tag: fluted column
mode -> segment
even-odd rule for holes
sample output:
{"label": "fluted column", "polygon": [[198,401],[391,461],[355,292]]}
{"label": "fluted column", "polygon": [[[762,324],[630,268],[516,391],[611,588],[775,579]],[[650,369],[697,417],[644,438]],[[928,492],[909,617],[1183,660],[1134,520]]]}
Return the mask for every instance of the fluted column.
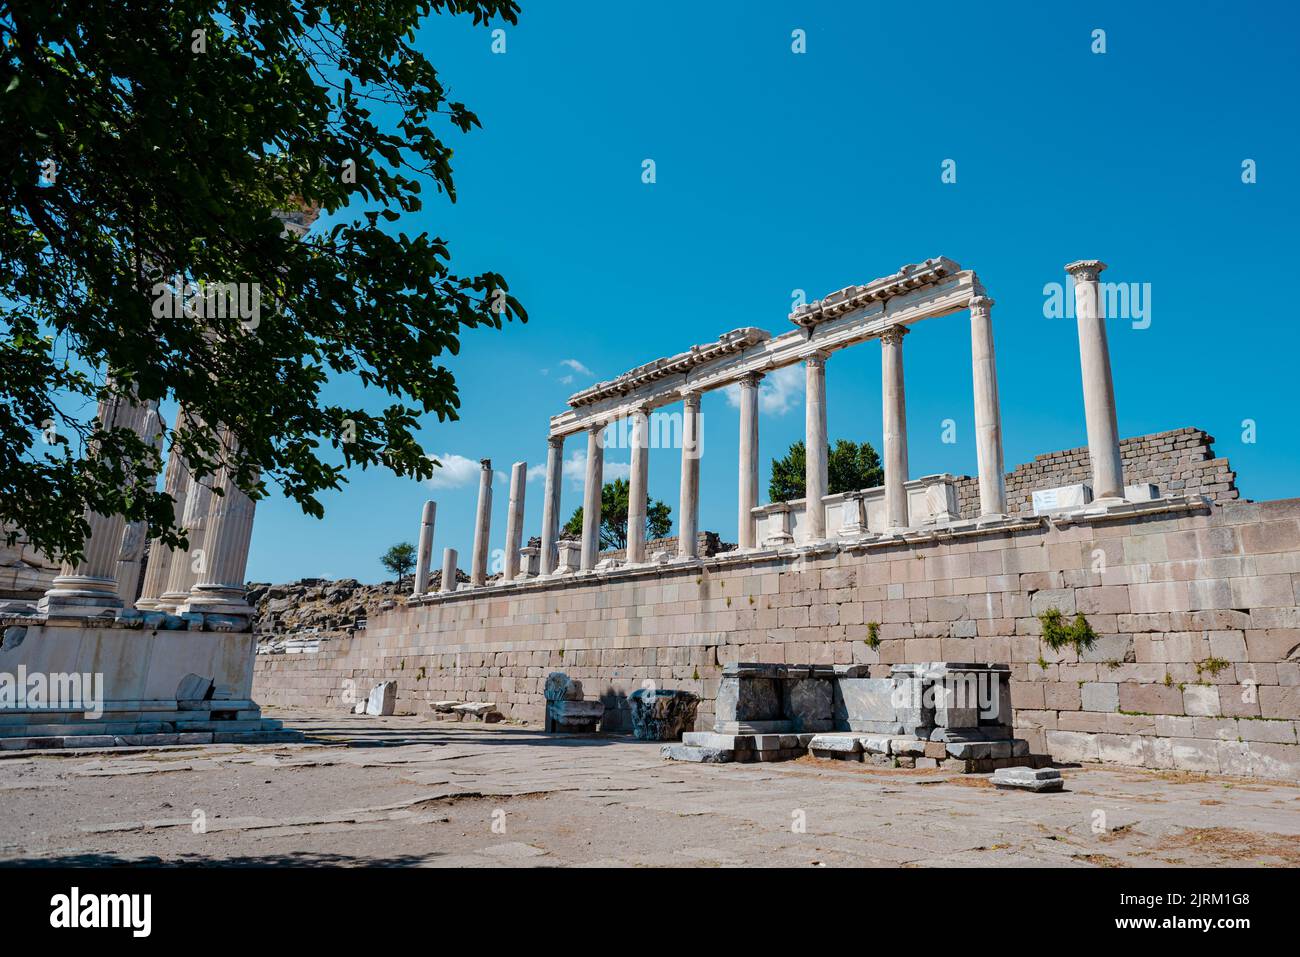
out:
{"label": "fluted column", "polygon": [[828,488],[828,451],[825,373],[826,353],[815,353],[806,359],[805,432],[806,471],[805,476],[805,541],[819,541],[826,539],[825,512],[823,500]]}
{"label": "fluted column", "polygon": [[518,573],[525,500],[525,491],[527,464],[523,462],[515,462],[512,466],[507,516],[504,567],[504,581],[513,581]]}
{"label": "fluted column", "polygon": [[412,593],[415,597],[428,593],[436,519],[436,502],[428,499],[423,506],[415,575]]}
{"label": "fluted column", "polygon": [[490,535],[492,491],[492,468],[490,459],[485,458],[481,460],[481,469],[476,516],[475,535],[471,563],[470,586],[475,588],[484,586],[486,580]]}
{"label": "fluted column", "polygon": [[587,430],[587,455],[584,494],[582,539],[580,570],[592,570],[599,560],[601,515],[603,480],[603,425],[594,425]]}
{"label": "fluted column", "polygon": [[[148,530],[148,520],[138,520],[125,525],[116,568],[117,592],[124,607],[133,607],[139,588]],[[165,432],[158,415],[156,402],[151,401],[146,404],[145,414],[138,419],[137,436],[151,444],[157,453],[161,448]]]}
{"label": "fluted column", "polygon": [[[117,587],[117,569],[126,522],[122,515],[106,515],[90,512],[83,515],[91,531],[83,544],[83,558],[76,563],[66,562],[39,604],[40,610],[47,615],[57,617],[80,617],[96,615],[105,609],[122,607]],[[100,402],[97,409],[97,416],[104,431],[125,428],[140,432],[150,408],[126,396],[117,395]]]}
{"label": "fluted column", "polygon": [[648,415],[646,410],[638,410],[631,415],[631,463],[630,468],[626,558],[629,563],[640,563],[645,561],[645,549],[648,461]]}
{"label": "fluted column", "polygon": [[183,611],[210,613],[250,617],[254,612],[245,599],[245,577],[253,527],[255,503],[236,483],[236,471],[233,460],[238,456],[238,444],[228,429],[223,436],[227,463],[218,471],[215,486],[222,494],[212,494],[204,540],[205,563],[190,591],[189,601],[182,606]]}
{"label": "fluted column", "polygon": [[909,512],[905,484],[908,477],[908,455],[906,425],[906,409],[902,341],[907,330],[903,325],[889,327],[882,335],[882,391],[884,466],[887,528],[906,528],[909,524]]}
{"label": "fluted column", "polygon": [[755,547],[754,519],[752,511],[758,504],[759,474],[759,439],[758,408],[759,386],[763,375],[756,373],[749,373],[739,382],[740,408],[738,482],[738,525],[737,542],[738,548],[747,549]]}
{"label": "fluted column", "polygon": [[[167,587],[173,561],[179,553],[176,549],[164,546],[159,539],[153,539],[150,544],[140,597],[135,604],[141,611],[158,609],[160,597]],[[174,440],[186,423],[186,415],[183,409],[178,411],[173,430],[174,435],[172,451],[165,466],[163,490],[173,501],[173,525],[178,528],[184,528],[185,503],[189,477],[186,462]]]}
{"label": "fluted column", "polygon": [[1001,424],[991,312],[994,300],[985,296],[978,296],[970,301],[975,428],[980,497],[980,515],[990,517],[1004,515],[1006,511],[1006,495]]}
{"label": "fluted column", "polygon": [[155,606],[160,611],[175,612],[188,601],[192,587],[205,572],[208,559],[205,540],[208,527],[212,493],[210,483],[214,479],[208,476],[201,482],[197,481],[187,472],[184,477],[184,511],[182,519],[188,545],[188,551],[174,550],[167,575],[167,583]]}
{"label": "fluted column", "polygon": [[1124,482],[1117,424],[1116,409],[1106,327],[1099,292],[1099,273],[1108,267],[1100,260],[1080,260],[1067,265],[1065,269],[1074,278],[1076,310],[1087,433],[1094,499],[1123,500]]}
{"label": "fluted column", "polygon": [[557,549],[562,481],[564,436],[553,436],[548,439],[548,449],[546,466],[540,553],[540,574],[547,575],[554,573],[557,562]]}
{"label": "fluted column", "polygon": [[457,562],[458,554],[455,548],[444,548],[440,592],[445,593],[454,592],[457,588]]}
{"label": "fluted column", "polygon": [[701,397],[698,392],[690,392],[683,396],[683,440],[679,505],[679,532],[678,553],[680,558],[696,558],[698,554],[699,470],[701,450],[700,415]]}

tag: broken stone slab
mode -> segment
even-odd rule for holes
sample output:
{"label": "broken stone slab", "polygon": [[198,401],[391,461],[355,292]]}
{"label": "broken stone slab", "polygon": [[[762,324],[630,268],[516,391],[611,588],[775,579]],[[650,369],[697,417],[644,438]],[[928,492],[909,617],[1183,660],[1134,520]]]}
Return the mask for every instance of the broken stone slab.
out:
{"label": "broken stone slab", "polygon": [[448,714],[453,713],[455,708],[464,703],[457,700],[445,700],[431,703],[432,710],[437,713],[441,713]]}
{"label": "broken stone slab", "polygon": [[588,733],[595,732],[606,711],[604,703],[600,701],[587,701],[568,699],[549,700],[546,706],[547,732]]}
{"label": "broken stone slab", "polygon": [[181,679],[176,691],[176,701],[202,701],[210,698],[214,690],[214,682],[212,678],[202,676],[192,673],[188,673]]}
{"label": "broken stone slab", "polygon": [[694,746],[681,743],[671,743],[661,746],[661,755],[664,759],[700,763],[729,763],[734,760],[735,752],[727,749],[711,748]]}
{"label": "broken stone slab", "polygon": [[923,756],[925,752],[925,742],[915,738],[891,738],[890,743],[890,753],[897,755],[916,756]]}
{"label": "broken stone slab", "polygon": [[793,723],[785,720],[771,720],[769,721],[721,721],[715,722],[714,733],[730,735],[748,735],[772,733],[781,734],[794,733]]}
{"label": "broken stone slab", "polygon": [[395,681],[385,681],[374,686],[368,698],[366,709],[366,715],[378,716],[394,714],[396,701],[397,685]]}
{"label": "broken stone slab", "polygon": [[1063,789],[1064,781],[1057,768],[1007,767],[994,770],[991,780],[995,787],[1007,789],[1020,789],[1041,792],[1059,791]]}
{"label": "broken stone slab", "polygon": [[857,738],[864,752],[875,754],[888,755],[891,753],[891,739],[887,737],[867,736]]}
{"label": "broken stone slab", "polygon": [[700,697],[684,690],[639,688],[629,695],[628,702],[635,737],[640,740],[671,741],[681,738],[684,732],[693,730]]}
{"label": "broken stone slab", "polygon": [[496,723],[503,717],[493,702],[471,702],[458,705],[453,708],[453,713],[488,723]]}

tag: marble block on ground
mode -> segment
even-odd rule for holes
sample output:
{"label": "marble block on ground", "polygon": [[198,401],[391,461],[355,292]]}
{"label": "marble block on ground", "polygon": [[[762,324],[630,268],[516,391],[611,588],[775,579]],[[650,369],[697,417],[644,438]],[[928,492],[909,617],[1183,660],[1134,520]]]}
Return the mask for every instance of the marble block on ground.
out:
{"label": "marble block on ground", "polygon": [[635,738],[643,740],[673,741],[694,728],[696,713],[700,699],[696,694],[682,690],[640,688],[633,692],[628,699]]}
{"label": "marble block on ground", "polygon": [[824,732],[834,729],[833,705],[835,694],[835,682],[826,678],[816,677],[799,677],[785,680],[784,685],[783,715],[793,723],[795,732]]}
{"label": "marble block on ground", "polygon": [[996,787],[1006,789],[1020,789],[1040,792],[1061,791],[1065,782],[1056,768],[1047,768],[1011,767],[998,769],[993,773],[991,781]]}
{"label": "marble block on ground", "polygon": [[778,721],[783,719],[782,701],[778,686],[779,678],[742,675],[729,675],[724,671],[715,702],[715,715],[718,722]]}
{"label": "marble block on ground", "polygon": [[395,681],[385,681],[375,686],[369,694],[366,709],[366,714],[375,716],[390,715],[394,714],[396,701],[397,685]]}

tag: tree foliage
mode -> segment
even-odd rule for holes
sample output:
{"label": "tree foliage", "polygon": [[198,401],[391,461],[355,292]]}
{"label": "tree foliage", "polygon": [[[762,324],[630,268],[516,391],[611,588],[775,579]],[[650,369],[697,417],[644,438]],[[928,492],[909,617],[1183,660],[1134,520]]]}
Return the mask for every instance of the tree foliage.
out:
{"label": "tree foliage", "polygon": [[[883,473],[877,451],[867,442],[858,443],[840,438],[832,446],[828,446],[828,494],[879,486],[883,484]],[[792,443],[786,457],[772,460],[768,499],[773,502],[804,498],[806,494],[806,446],[803,440]]]}
{"label": "tree foliage", "polygon": [[[602,486],[600,545],[602,550],[626,549],[630,498],[630,485],[627,479],[617,479]],[[672,529],[671,508],[661,501],[654,500],[647,496],[645,541],[666,537]],[[581,537],[583,521],[583,509],[580,505],[563,528],[562,533],[568,537]]]}
{"label": "tree foliage", "polygon": [[380,559],[382,565],[389,571],[397,576],[397,582],[399,589],[403,578],[415,567],[415,548],[410,542],[403,542],[391,546]]}
{"label": "tree foliage", "polygon": [[[155,488],[160,458],[151,439],[95,420],[95,402],[115,395],[181,403],[195,428],[159,427],[163,449],[181,453],[198,478],[228,466],[239,486],[258,498],[274,483],[311,515],[322,515],[320,493],[341,487],[348,467],[384,466],[399,475],[425,478],[434,467],[413,434],[423,415],[454,420],[460,402],[452,375],[440,362],[458,352],[464,331],[527,317],[500,274],[462,275],[452,269],[447,239],[426,232],[410,236],[393,224],[421,207],[428,184],[455,201],[448,131],[468,132],[480,122],[466,106],[451,99],[432,63],[413,44],[417,26],[431,14],[466,15],[477,24],[517,21],[512,0],[5,0],[0,7],[0,519],[11,539],[19,527],[46,554],[76,557],[86,531],[83,510],[149,520],[149,534],[178,545],[170,499]],[[238,284],[261,309],[215,315],[182,292],[199,284]],[[303,239],[285,235],[282,211],[321,210],[330,223]],[[370,390],[356,407],[325,401],[323,387],[342,378]],[[225,436],[200,424],[224,424]]]}

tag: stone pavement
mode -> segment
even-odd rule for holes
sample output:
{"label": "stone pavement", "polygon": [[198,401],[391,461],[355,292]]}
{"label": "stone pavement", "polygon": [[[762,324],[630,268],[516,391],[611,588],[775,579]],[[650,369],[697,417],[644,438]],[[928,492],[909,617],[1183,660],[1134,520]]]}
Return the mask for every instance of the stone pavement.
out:
{"label": "stone pavement", "polygon": [[0,755],[0,861],[2,865],[156,863],[472,866],[1053,866],[1300,865],[1300,787],[1140,769],[1064,769],[1065,792],[1041,794],[995,790],[985,775],[955,775],[805,759],[779,764],[688,765],[661,760],[658,744],[621,737],[562,738],[515,726],[434,723],[425,717],[277,711],[276,716],[307,733],[306,743]]}

